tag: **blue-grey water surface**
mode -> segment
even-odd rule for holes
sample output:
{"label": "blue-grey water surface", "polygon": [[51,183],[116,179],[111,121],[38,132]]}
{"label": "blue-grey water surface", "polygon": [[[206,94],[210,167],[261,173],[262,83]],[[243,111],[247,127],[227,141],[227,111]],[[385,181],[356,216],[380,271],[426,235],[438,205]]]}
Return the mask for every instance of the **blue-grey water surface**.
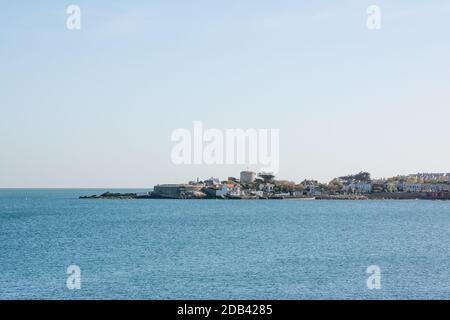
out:
{"label": "blue-grey water surface", "polygon": [[[147,200],[79,200],[78,195],[99,194],[105,190],[48,190],[2,189],[0,193],[0,299],[450,299],[450,202],[436,201],[299,201]],[[81,268],[81,290],[69,290],[66,285],[67,267],[74,264]],[[381,289],[368,290],[366,268],[375,264],[381,268]]]}

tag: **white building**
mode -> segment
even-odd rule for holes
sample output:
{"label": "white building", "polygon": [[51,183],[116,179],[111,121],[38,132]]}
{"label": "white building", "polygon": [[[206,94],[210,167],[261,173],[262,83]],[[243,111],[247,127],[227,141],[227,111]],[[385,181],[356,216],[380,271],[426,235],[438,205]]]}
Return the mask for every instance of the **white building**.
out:
{"label": "white building", "polygon": [[422,184],[422,188],[421,191],[424,192],[438,192],[449,191],[449,185],[447,184]]}
{"label": "white building", "polygon": [[437,192],[448,191],[449,189],[449,185],[445,184],[438,184],[418,183],[399,183],[398,189],[401,191],[406,192]]}
{"label": "white building", "polygon": [[216,196],[219,197],[224,197],[228,195],[238,196],[242,194],[241,193],[240,186],[236,184],[229,183],[229,184],[222,185],[219,189],[216,190]]}
{"label": "white building", "polygon": [[318,189],[317,191],[318,182],[313,180],[304,180],[302,183],[304,187],[304,192],[306,192],[306,194],[313,196],[317,196],[321,195],[321,193]]}
{"label": "white building", "polygon": [[228,193],[228,189],[226,185],[222,185],[221,188],[217,189],[216,192],[216,196],[219,197],[225,197]]}
{"label": "white building", "polygon": [[265,184],[260,184],[259,187],[260,191],[269,192],[267,193],[273,192],[275,185],[273,184],[267,183]]}
{"label": "white building", "polygon": [[372,185],[371,183],[363,182],[353,182],[349,184],[343,186],[343,188],[345,192],[358,193],[371,193],[372,191]]}
{"label": "white building", "polygon": [[212,185],[216,185],[220,184],[220,180],[217,178],[212,177],[204,181],[205,184],[209,186]]}

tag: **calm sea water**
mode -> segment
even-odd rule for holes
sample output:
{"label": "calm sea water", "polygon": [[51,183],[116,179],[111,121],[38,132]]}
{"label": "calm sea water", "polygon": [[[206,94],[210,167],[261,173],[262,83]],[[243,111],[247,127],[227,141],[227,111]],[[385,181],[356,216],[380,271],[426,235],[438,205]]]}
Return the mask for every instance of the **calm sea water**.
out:
{"label": "calm sea water", "polygon": [[[0,299],[274,299],[450,299],[450,202],[414,201],[237,201],[201,200],[78,200],[79,195],[99,194],[104,190],[0,190]],[[81,290],[69,290],[66,285],[67,267],[74,264],[81,268]],[[381,270],[381,290],[368,290],[366,269],[369,265],[378,265]]]}

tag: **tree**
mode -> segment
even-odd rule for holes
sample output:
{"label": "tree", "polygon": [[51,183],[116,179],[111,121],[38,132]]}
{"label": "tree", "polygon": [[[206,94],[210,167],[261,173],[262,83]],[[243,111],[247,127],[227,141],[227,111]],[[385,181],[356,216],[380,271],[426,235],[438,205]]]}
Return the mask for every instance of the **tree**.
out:
{"label": "tree", "polygon": [[363,172],[363,171],[356,174],[344,176],[343,176],[339,178],[345,181],[349,181],[353,180],[363,182],[370,182],[371,180],[371,174],[368,172]]}
{"label": "tree", "polygon": [[409,183],[414,183],[412,184],[418,183],[418,179],[417,176],[413,175],[410,175],[412,176],[408,176],[406,179],[406,182]]}
{"label": "tree", "polygon": [[328,189],[330,193],[335,193],[340,192],[343,188],[343,184],[341,180],[337,178],[336,178],[332,180],[331,180],[328,185]]}
{"label": "tree", "polygon": [[396,192],[397,190],[396,184],[391,182],[390,181],[387,185],[387,192]]}
{"label": "tree", "polygon": [[280,181],[276,181],[276,185],[281,192],[291,192],[295,190],[295,183],[291,181],[288,181],[282,180]]}

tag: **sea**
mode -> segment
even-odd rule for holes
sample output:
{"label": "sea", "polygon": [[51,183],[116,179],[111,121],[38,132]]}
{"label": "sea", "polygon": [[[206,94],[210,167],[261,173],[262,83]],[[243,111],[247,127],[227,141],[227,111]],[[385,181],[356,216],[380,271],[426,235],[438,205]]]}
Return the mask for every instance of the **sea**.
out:
{"label": "sea", "polygon": [[0,189],[0,299],[294,299],[450,299],[450,202],[418,200],[314,201],[288,200],[175,200],[153,199],[131,200],[104,200],[78,199],[79,196],[100,194],[106,191],[133,192],[146,190],[56,189]]}

